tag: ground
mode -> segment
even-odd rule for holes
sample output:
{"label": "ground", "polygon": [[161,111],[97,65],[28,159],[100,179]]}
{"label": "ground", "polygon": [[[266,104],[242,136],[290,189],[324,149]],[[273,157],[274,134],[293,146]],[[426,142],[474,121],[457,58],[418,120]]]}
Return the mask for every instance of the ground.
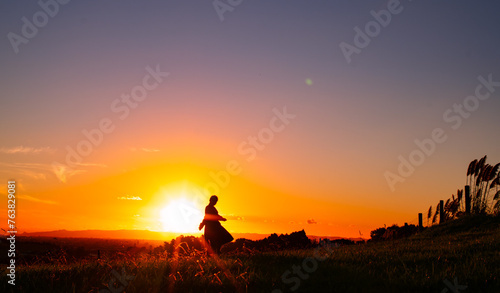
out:
{"label": "ground", "polygon": [[[409,238],[342,246],[318,246],[314,248],[264,252],[252,250],[228,253],[216,259],[194,250],[175,254],[153,249],[142,249],[138,247],[124,247],[125,251],[99,260],[70,261],[56,257],[17,267],[15,287],[6,283],[8,279],[3,273],[0,287],[2,292],[237,292],[474,292],[500,292],[500,221],[498,217],[483,217],[460,220],[433,227]],[[137,251],[142,253],[133,254],[126,251]]]}

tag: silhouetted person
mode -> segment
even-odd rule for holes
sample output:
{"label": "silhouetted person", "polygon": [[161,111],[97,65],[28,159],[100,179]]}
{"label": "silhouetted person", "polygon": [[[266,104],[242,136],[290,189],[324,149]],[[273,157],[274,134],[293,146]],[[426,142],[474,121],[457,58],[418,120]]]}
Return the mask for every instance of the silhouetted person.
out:
{"label": "silhouetted person", "polygon": [[219,221],[226,221],[227,219],[219,215],[215,205],[219,199],[216,195],[211,196],[208,204],[205,209],[205,216],[203,220],[200,224],[199,229],[200,230],[205,227],[204,235],[205,239],[210,245],[212,249],[215,254],[219,254],[221,246],[226,243],[230,242],[234,239],[230,233],[221,225]]}

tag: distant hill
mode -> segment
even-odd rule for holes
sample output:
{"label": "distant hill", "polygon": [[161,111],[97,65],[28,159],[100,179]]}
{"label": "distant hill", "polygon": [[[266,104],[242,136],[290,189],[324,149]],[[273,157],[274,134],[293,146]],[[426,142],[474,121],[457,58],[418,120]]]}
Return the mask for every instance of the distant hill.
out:
{"label": "distant hill", "polygon": [[29,232],[21,233],[20,236],[43,237],[75,238],[92,238],[115,239],[136,239],[159,240],[168,240],[173,239],[177,237],[182,234],[177,233],[165,232],[160,232],[145,230],[79,230],[75,231],[63,230],[54,230],[56,231],[33,232]]}
{"label": "distant hill", "polygon": [[[182,233],[160,232],[145,230],[80,230],[76,231],[62,230],[54,230],[56,231],[32,232],[25,232],[18,235],[20,236],[43,237],[76,238],[92,238],[115,239],[136,239],[159,240],[170,240],[182,235],[186,236],[190,235],[199,236],[203,233]],[[242,238],[253,240],[260,240],[269,236],[271,234],[247,233],[231,233],[235,239]],[[320,236],[315,236],[307,235],[312,240],[326,239],[333,240],[341,239],[344,237]],[[365,239],[359,238],[345,238],[356,242],[358,241],[362,241]]]}
{"label": "distant hill", "polygon": [[319,239],[328,239],[332,241],[341,239],[345,239],[350,240],[354,242],[362,242],[368,240],[360,237],[350,238],[341,237],[329,236],[320,236],[308,235],[308,239],[309,238],[312,240],[318,240],[319,242]]}

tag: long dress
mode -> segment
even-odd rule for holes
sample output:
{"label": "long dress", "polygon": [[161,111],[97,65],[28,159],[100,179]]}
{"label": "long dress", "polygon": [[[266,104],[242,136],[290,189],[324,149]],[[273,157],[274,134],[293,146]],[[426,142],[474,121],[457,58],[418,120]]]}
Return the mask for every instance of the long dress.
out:
{"label": "long dress", "polygon": [[230,233],[221,225],[219,221],[222,217],[218,213],[217,209],[212,205],[209,204],[205,209],[205,217],[203,221],[205,228],[204,234],[206,242],[208,242],[215,253],[220,253],[220,247],[225,244],[232,241],[234,239]]}

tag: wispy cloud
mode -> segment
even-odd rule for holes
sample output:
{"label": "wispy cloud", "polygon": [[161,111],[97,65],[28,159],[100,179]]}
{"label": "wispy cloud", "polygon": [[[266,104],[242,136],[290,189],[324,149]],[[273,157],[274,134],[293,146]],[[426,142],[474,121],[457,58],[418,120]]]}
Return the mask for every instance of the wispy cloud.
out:
{"label": "wispy cloud", "polygon": [[[76,163],[75,168],[71,168],[63,164],[55,163],[51,164],[37,163],[20,163],[16,162],[12,163],[4,163],[0,162],[0,172],[9,174],[9,176],[16,176],[29,177],[41,180],[46,180],[48,176],[46,175],[54,174],[61,182],[66,183],[69,178],[78,174],[87,172],[86,168],[91,167],[98,167],[103,168],[107,167],[106,165],[97,163]],[[16,147],[6,148],[0,148],[0,154],[30,154],[53,153],[57,150],[49,147],[41,147],[37,148],[33,147],[17,146]]]}
{"label": "wispy cloud", "polygon": [[157,149],[153,149],[145,148],[140,149],[145,152],[158,152],[161,150]]}
{"label": "wispy cloud", "polygon": [[49,153],[54,153],[55,149],[48,147],[41,147],[37,148],[33,147],[17,146],[9,148],[0,148],[0,153],[11,154],[30,154]]}
{"label": "wispy cloud", "polygon": [[151,148],[130,148],[130,150],[135,152],[136,151],[151,152],[160,152],[160,150],[159,149]]}
{"label": "wispy cloud", "polygon": [[94,163],[78,163],[75,165],[82,167],[98,167],[105,168],[108,166],[104,164]]}
{"label": "wispy cloud", "polygon": [[50,165],[37,163],[4,163],[0,162],[0,167],[15,168],[30,169],[49,170],[50,170]]}
{"label": "wispy cloud", "polygon": [[245,218],[240,216],[233,215],[229,215],[225,217],[229,220],[243,220],[241,221],[245,220]]}
{"label": "wispy cloud", "polygon": [[[51,169],[56,176],[61,182],[66,183],[69,178],[78,174],[84,173],[88,171],[80,169],[73,169],[63,164],[54,163],[51,165]],[[107,166],[103,164],[93,163],[78,163],[77,166],[82,167],[99,167],[103,168],[107,167]]]}
{"label": "wispy cloud", "polygon": [[19,170],[21,177],[31,177],[35,179],[45,180],[46,178],[46,174],[41,172],[37,172],[29,170]]}
{"label": "wispy cloud", "polygon": [[311,224],[317,224],[317,223],[314,219],[310,219],[306,221],[308,222],[306,223]]}
{"label": "wispy cloud", "polygon": [[117,197],[117,199],[122,200],[139,200],[139,201],[143,199],[137,196],[130,196],[126,195],[128,196]]}
{"label": "wispy cloud", "polygon": [[56,176],[61,182],[66,183],[69,177],[86,172],[87,171],[81,170],[75,170],[70,168],[65,165],[59,164],[53,164],[52,166],[52,170]]}
{"label": "wispy cloud", "polygon": [[51,171],[51,167],[47,164],[31,163],[4,163],[0,162],[0,172],[6,173],[10,176],[14,176],[31,177],[35,179],[39,179],[46,180],[46,174]]}
{"label": "wispy cloud", "polygon": [[30,201],[42,203],[56,205],[54,204],[59,204],[59,203],[52,201],[39,199],[31,196],[23,195],[18,195],[17,198]]}

